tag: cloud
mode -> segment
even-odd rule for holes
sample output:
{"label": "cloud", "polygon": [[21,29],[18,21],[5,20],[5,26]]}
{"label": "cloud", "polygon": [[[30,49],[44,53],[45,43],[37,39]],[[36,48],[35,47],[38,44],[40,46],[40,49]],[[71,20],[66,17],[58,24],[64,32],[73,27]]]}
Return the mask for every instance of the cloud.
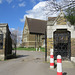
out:
{"label": "cloud", "polygon": [[25,5],[26,7],[25,2],[21,2],[23,3],[19,3],[19,7],[25,7]]}
{"label": "cloud", "polygon": [[15,5],[13,5],[12,8],[15,8]]}
{"label": "cloud", "polygon": [[0,0],[0,5],[2,2],[2,0]]}
{"label": "cloud", "polygon": [[46,1],[41,1],[43,2],[40,2],[34,6],[31,10],[26,11],[27,15],[26,13],[23,18],[19,20],[22,22],[26,21],[25,20],[25,18],[26,16],[30,18],[40,19],[45,20],[47,19],[47,16],[50,17],[48,16],[53,17],[57,16],[57,14],[50,15],[46,15],[46,13],[49,11],[45,11],[42,9],[44,9],[46,5]]}
{"label": "cloud", "polygon": [[6,0],[9,4],[14,0]]}
{"label": "cloud", "polygon": [[33,3],[33,5],[37,3],[37,1],[41,2],[42,1],[44,0],[29,0]]}
{"label": "cloud", "polygon": [[36,0],[32,0],[30,1],[34,4],[36,4]]}
{"label": "cloud", "polygon": [[16,29],[14,28],[10,28],[10,31],[14,31]]}

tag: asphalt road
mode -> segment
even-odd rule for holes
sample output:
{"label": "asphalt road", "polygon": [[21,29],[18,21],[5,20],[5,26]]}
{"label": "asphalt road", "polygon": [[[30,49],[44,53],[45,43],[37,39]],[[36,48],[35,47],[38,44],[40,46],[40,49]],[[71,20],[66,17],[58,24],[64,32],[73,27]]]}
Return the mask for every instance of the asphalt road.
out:
{"label": "asphalt road", "polygon": [[[49,63],[48,63],[44,61],[44,52],[40,52],[30,51],[17,51],[18,56],[19,54],[18,58],[13,59],[4,61],[0,61],[0,75],[57,75],[57,71],[56,70],[58,69],[54,68],[56,69],[50,69],[49,67]],[[67,61],[63,61],[63,72],[64,74],[62,75],[75,75],[75,64],[71,62]]]}

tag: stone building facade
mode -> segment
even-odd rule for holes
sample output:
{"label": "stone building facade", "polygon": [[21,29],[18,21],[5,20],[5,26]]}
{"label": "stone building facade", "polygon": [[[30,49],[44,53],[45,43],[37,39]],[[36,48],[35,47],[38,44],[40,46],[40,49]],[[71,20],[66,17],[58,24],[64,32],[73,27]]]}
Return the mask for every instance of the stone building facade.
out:
{"label": "stone building facade", "polygon": [[44,47],[44,43],[45,45],[44,40],[43,36],[45,36],[45,35],[46,21],[42,20],[35,19],[26,17],[26,18],[23,31],[22,40],[22,47],[34,47],[35,48]]}
{"label": "stone building facade", "polygon": [[61,54],[64,60],[64,58],[67,58],[69,60],[73,60],[71,61],[75,60],[75,26],[74,25],[70,25],[70,24],[67,20],[67,18],[66,20],[63,12],[62,10],[59,15],[56,17],[49,17],[47,23],[47,50],[48,52],[47,53],[49,57],[50,53],[50,49],[53,49],[54,51],[54,56],[59,55],[57,54]]}
{"label": "stone building facade", "polygon": [[[48,21],[39,20],[35,19],[29,18],[26,17],[25,23],[23,31],[22,42],[22,46],[25,47],[23,46],[28,47],[36,47],[34,48],[41,46],[42,46],[43,41],[45,41],[45,39],[44,40],[42,39],[44,34],[45,37],[45,31],[47,26],[47,56],[48,58],[50,55],[50,49],[53,49],[54,51],[54,57],[56,60],[56,56],[60,54],[62,57],[62,59],[70,60],[75,61],[75,25],[71,25],[70,22],[69,23],[65,17],[65,15],[62,10],[59,15],[56,17],[48,17]],[[45,44],[46,42],[44,43]]]}
{"label": "stone building facade", "polygon": [[0,60],[3,60],[8,58],[12,53],[12,42],[10,34],[11,34],[9,30],[8,24],[0,24]]}

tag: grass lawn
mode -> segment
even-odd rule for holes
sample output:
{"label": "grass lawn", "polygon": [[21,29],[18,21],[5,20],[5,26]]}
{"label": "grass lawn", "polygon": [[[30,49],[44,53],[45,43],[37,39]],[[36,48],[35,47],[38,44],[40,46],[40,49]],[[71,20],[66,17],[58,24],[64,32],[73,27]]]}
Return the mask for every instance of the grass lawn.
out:
{"label": "grass lawn", "polygon": [[[32,51],[36,51],[36,49],[34,48],[26,48],[20,47],[18,48],[17,49],[17,50],[21,50]],[[45,48],[40,48],[41,51],[44,52],[45,52]],[[37,50],[39,51],[39,49]]]}

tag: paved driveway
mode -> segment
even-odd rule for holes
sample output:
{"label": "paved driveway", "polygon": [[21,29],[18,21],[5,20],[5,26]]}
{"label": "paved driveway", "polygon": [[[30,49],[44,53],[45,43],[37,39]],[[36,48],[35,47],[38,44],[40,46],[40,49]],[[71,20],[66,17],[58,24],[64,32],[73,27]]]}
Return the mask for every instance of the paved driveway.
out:
{"label": "paved driveway", "polygon": [[[17,54],[20,56],[18,58],[5,61],[0,61],[0,75],[57,75],[56,68],[54,69],[50,69],[49,67],[49,63],[44,62],[44,52],[40,52],[30,51],[17,51]],[[75,75],[75,65],[73,63],[66,61],[64,61],[63,64],[63,72],[64,74],[62,75]]]}

